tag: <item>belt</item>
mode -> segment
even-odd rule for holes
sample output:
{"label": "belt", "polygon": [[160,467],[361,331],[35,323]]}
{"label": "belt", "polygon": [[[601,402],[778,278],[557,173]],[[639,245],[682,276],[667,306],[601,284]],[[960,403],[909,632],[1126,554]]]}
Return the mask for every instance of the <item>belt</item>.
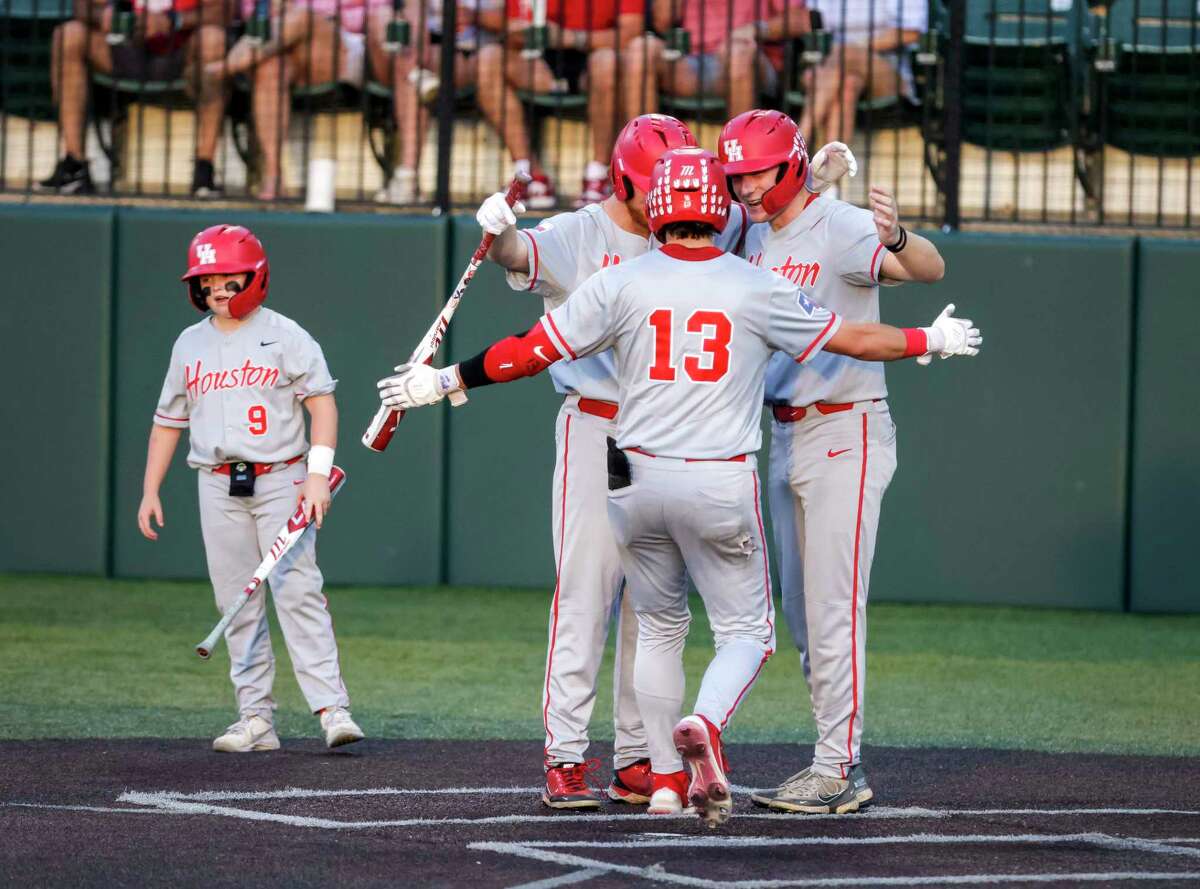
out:
{"label": "belt", "polygon": [[[260,476],[270,473],[280,462],[274,462],[270,463],[254,463],[255,476]],[[231,471],[231,467],[249,461],[238,461],[234,463],[219,464],[211,469],[215,473],[229,475]],[[283,466],[289,466],[294,464],[305,458],[303,454],[282,462]]]}
{"label": "belt", "polygon": [[[850,410],[862,402],[836,403],[818,403],[805,407],[795,407],[787,405],[772,405],[772,412],[775,419],[782,423],[789,423],[798,421],[805,418],[810,409],[815,409],[818,414],[827,415]],[[877,403],[883,399],[872,399],[870,403]]]}
{"label": "belt", "polygon": [[[747,455],[743,453],[729,458],[684,458],[684,462],[734,462],[741,463],[746,461]],[[656,458],[659,456],[647,452],[637,447],[631,447],[624,450],[634,452],[647,457]]]}
{"label": "belt", "polygon": [[578,407],[581,412],[591,415],[597,416],[607,420],[612,420],[617,416],[618,410],[618,404],[607,401],[580,397],[578,400]]}

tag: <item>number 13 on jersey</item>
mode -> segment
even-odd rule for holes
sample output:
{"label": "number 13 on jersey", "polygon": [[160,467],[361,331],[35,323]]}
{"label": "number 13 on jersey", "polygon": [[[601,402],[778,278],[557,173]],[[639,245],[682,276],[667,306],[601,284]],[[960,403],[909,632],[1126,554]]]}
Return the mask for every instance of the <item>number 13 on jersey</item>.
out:
{"label": "number 13 on jersey", "polygon": [[[725,376],[729,369],[730,359],[729,346],[733,331],[733,323],[724,312],[709,310],[696,310],[688,316],[685,327],[688,334],[695,334],[703,337],[699,354],[685,354],[682,364],[685,374],[694,382],[713,383]],[[674,325],[674,310],[669,308],[655,309],[648,317],[647,324],[655,331],[654,360],[648,371],[649,380],[659,382],[674,382],[678,371],[672,362]]]}

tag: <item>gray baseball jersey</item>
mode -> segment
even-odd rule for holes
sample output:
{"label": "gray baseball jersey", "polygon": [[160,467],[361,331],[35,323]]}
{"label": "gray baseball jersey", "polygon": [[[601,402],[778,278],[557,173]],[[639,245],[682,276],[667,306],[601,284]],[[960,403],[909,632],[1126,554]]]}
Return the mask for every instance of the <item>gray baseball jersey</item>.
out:
{"label": "gray baseball jersey", "polygon": [[[879,322],[878,278],[884,252],[870,212],[829,197],[814,198],[793,222],[776,232],[766,222],[752,226],[746,240],[746,258],[750,263],[769,269],[804,289],[814,302],[853,322]],[[767,403],[806,406],[817,402],[842,403],[885,398],[887,394],[883,364],[824,352],[802,367],[783,354],[773,359],[767,373],[766,398]]]}
{"label": "gray baseball jersey", "polygon": [[[573,291],[598,270],[629,261],[648,252],[659,244],[653,236],[646,238],[629,232],[616,225],[600,204],[591,204],[579,210],[551,217],[535,228],[519,231],[526,244],[529,273],[507,272],[507,280],[512,289],[532,291],[543,296],[545,311],[550,311],[562,304]],[[582,360],[554,365],[550,370],[556,389],[563,394],[573,393],[588,398],[616,402],[618,394],[611,354],[599,353]],[[737,253],[744,241],[748,226],[745,208],[738,204],[736,212],[731,212],[727,226],[715,241],[718,247]]]}
{"label": "gray baseball jersey", "polygon": [[784,351],[801,364],[811,361],[841,326],[839,316],[809,302],[799,288],[767,270],[755,268],[715,248],[688,249],[671,245],[612,267],[590,278],[565,303],[544,316],[543,326],[562,354],[573,360],[611,348],[615,356],[621,408],[617,418],[618,446],[642,449],[658,456],[696,459],[722,459],[757,451],[761,442],[759,418],[767,362],[773,351]]}
{"label": "gray baseball jersey", "polygon": [[174,346],[154,418],[155,424],[190,430],[188,464],[196,469],[240,460],[263,463],[281,462],[306,453],[307,445],[302,399],[335,391],[335,384],[318,343],[295,322],[263,306],[233,333],[221,333],[208,317],[182,331]]}

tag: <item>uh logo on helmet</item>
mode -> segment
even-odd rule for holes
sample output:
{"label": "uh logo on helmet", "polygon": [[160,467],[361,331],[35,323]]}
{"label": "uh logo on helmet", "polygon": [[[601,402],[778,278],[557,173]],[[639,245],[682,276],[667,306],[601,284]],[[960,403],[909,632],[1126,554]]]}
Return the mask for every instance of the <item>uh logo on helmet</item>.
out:
{"label": "uh logo on helmet", "polygon": [[719,158],[728,176],[756,173],[773,168],[777,169],[776,184],[764,193],[761,200],[763,210],[770,216],[778,214],[799,194],[806,181],[809,163],[806,145],[798,126],[791,118],[779,111],[758,109],[745,112],[731,119],[725,126],[719,138]]}
{"label": "uh logo on helmet", "polygon": [[229,300],[230,315],[238,319],[245,317],[266,300],[269,284],[269,265],[263,244],[244,226],[221,224],[204,229],[193,238],[188,249],[187,270],[181,278],[188,286],[188,297],[200,312],[207,312],[207,303],[201,292],[200,279],[204,275],[249,273],[243,289]]}

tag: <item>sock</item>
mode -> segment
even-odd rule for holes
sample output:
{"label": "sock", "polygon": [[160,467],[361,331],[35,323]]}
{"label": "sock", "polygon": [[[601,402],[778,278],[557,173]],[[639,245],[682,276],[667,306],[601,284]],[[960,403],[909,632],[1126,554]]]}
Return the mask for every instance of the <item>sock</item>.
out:
{"label": "sock", "polygon": [[531,162],[528,158],[522,158],[514,160],[514,171],[527,174],[528,175],[532,173]]}
{"label": "sock", "polygon": [[585,171],[584,178],[589,180],[600,179],[605,179],[608,173],[608,169],[603,163],[593,160],[588,163]]}

